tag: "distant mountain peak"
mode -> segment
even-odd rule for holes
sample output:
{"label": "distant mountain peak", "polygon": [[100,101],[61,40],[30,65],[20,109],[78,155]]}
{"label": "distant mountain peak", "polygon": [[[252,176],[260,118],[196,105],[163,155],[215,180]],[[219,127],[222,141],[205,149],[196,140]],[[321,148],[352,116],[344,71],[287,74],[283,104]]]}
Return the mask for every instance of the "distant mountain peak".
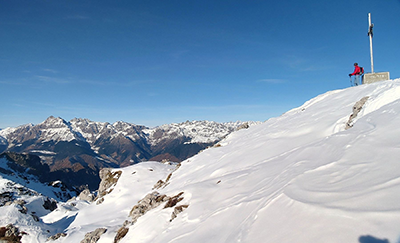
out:
{"label": "distant mountain peak", "polygon": [[[151,129],[141,125],[137,125],[122,121],[118,121],[112,124],[107,122],[98,122],[83,118],[74,118],[68,122],[60,117],[50,116],[40,124],[21,126],[0,131],[0,153],[4,151],[23,153],[30,153],[40,156],[42,162],[48,164],[52,170],[61,170],[66,171],[71,170],[75,172],[85,173],[94,180],[91,186],[98,181],[98,170],[104,167],[122,167],[151,159],[159,161],[165,160],[182,161],[217,142],[236,129],[241,123],[222,123],[206,121],[187,121],[182,123],[168,124]],[[82,178],[76,178],[70,181],[78,186]]]}
{"label": "distant mountain peak", "polygon": [[40,138],[42,142],[54,141],[58,142],[59,141],[64,141],[81,140],[80,136],[74,132],[72,128],[71,127],[70,123],[59,117],[50,116],[43,122],[34,127],[38,131]]}
{"label": "distant mountain peak", "polygon": [[41,124],[50,126],[55,127],[53,128],[60,127],[69,126],[69,123],[60,117],[49,116],[44,122],[41,123]]}

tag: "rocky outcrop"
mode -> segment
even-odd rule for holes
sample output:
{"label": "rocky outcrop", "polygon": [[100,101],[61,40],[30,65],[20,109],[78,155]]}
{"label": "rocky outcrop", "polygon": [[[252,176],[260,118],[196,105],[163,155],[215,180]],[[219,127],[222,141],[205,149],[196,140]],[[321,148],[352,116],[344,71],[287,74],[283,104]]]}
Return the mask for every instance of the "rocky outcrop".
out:
{"label": "rocky outcrop", "polygon": [[174,172],[178,169],[179,169],[181,164],[177,164],[176,167],[173,172],[170,173],[165,180],[166,181],[161,180],[161,179],[153,186],[153,190],[156,189],[164,188],[168,185],[171,178]]}
{"label": "rocky outcrop", "polygon": [[93,200],[97,200],[97,204],[101,204],[104,200],[104,196],[112,192],[113,188],[117,183],[119,179],[122,174],[122,170],[115,171],[113,172],[111,168],[103,168],[99,173],[101,180],[98,191],[97,197]]}
{"label": "rocky outcrop", "polygon": [[248,122],[246,122],[244,123],[239,126],[238,126],[236,130],[248,129],[250,126]]}
{"label": "rocky outcrop", "polygon": [[20,232],[19,229],[12,224],[8,224],[8,225],[4,227],[0,227],[0,242],[11,243],[16,243],[21,242],[21,239],[24,234],[27,234],[24,232]]}
{"label": "rocky outcrop", "polygon": [[124,238],[127,233],[128,233],[129,229],[130,228],[127,228],[123,226],[123,227],[120,228],[117,232],[116,236],[114,238],[114,243],[118,243],[122,238]]}
{"label": "rocky outcrop", "polygon": [[181,206],[177,206],[175,207],[173,212],[171,216],[170,222],[174,220],[177,216],[179,214],[185,210],[183,209],[185,209],[190,205],[179,205]]}
{"label": "rocky outcrop", "polygon": [[359,112],[360,112],[364,105],[367,101],[370,98],[367,96],[365,97],[362,98],[362,99],[355,103],[355,105],[353,107],[353,112],[350,116],[348,121],[347,121],[345,129],[347,130],[348,129],[352,127],[353,127],[353,121],[357,116]]}
{"label": "rocky outcrop", "polygon": [[68,235],[65,233],[58,233],[54,235],[49,237],[47,240],[48,241],[54,241],[62,237],[66,237]]}
{"label": "rocky outcrop", "polygon": [[170,220],[171,221],[181,212],[189,206],[187,205],[176,206],[184,197],[180,197],[185,193],[181,192],[174,196],[170,197],[164,194],[161,194],[155,191],[148,194],[135,205],[131,210],[129,214],[130,220],[125,222],[123,226],[118,230],[117,234],[114,239],[114,243],[118,242],[127,234],[129,230],[128,226],[135,224],[138,219],[149,211],[158,207],[164,203],[164,209],[168,208],[175,207]]}
{"label": "rocky outcrop", "polygon": [[94,243],[98,242],[102,234],[103,234],[108,230],[104,228],[99,228],[91,232],[87,233],[86,234],[84,238],[80,243]]}
{"label": "rocky outcrop", "polygon": [[[164,194],[161,194],[155,191],[149,194],[148,194],[133,207],[129,214],[132,220],[129,224],[134,224],[137,220],[137,219],[145,214],[149,211],[159,206],[165,202],[164,209],[169,208],[175,207],[179,202],[183,200],[183,199],[182,195],[185,193],[181,192],[174,196],[170,197]],[[187,208],[188,206],[189,205],[184,205],[177,209],[175,215],[174,219],[178,213],[183,211],[183,208]]]}
{"label": "rocky outcrop", "polygon": [[44,208],[47,210],[54,211],[56,208],[57,210],[57,202],[53,199],[47,198],[44,200],[43,207]]}
{"label": "rocky outcrop", "polygon": [[134,224],[137,220],[138,218],[142,216],[149,211],[157,207],[163,203],[168,201],[169,199],[170,198],[163,194],[159,194],[158,192],[152,192],[144,197],[143,199],[138,202],[138,204],[133,207],[128,216],[132,218],[131,223]]}
{"label": "rocky outcrop", "polygon": [[184,199],[182,198],[184,197],[180,197],[185,193],[181,192],[180,193],[172,197],[168,197],[168,200],[165,206],[164,207],[164,208],[168,208],[173,207],[179,202]]}
{"label": "rocky outcrop", "polygon": [[84,190],[80,193],[78,197],[82,200],[84,200],[90,202],[94,201],[95,199],[95,195],[92,193],[91,193],[89,189],[86,189]]}

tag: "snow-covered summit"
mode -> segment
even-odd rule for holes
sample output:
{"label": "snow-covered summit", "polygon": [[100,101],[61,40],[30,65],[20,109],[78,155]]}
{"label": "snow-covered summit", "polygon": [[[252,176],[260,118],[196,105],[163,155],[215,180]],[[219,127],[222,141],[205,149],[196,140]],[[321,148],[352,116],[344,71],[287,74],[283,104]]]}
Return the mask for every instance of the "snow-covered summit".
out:
{"label": "snow-covered summit", "polygon": [[59,117],[55,117],[51,116],[48,118],[43,122],[39,124],[38,123],[37,129],[40,131],[40,135],[43,141],[41,142],[56,141],[64,141],[81,140],[81,137],[76,134],[73,130],[69,123],[63,119]]}
{"label": "snow-covered summit", "polygon": [[143,130],[148,135],[150,144],[154,145],[166,139],[172,139],[178,137],[185,137],[189,140],[185,143],[212,143],[219,140],[238,128],[245,123],[251,125],[257,124],[257,122],[239,122],[234,122],[220,123],[212,121],[207,121],[189,121],[178,123],[167,124],[150,129]]}
{"label": "snow-covered summit", "polygon": [[[400,173],[399,166],[400,148],[400,79],[327,92],[308,101],[303,105],[258,125],[231,133],[216,145],[182,162],[180,167],[149,162],[112,170],[106,179],[115,183],[101,199],[89,204],[80,200],[63,204],[56,210],[41,218],[51,233],[64,233],[55,242],[80,242],[89,231],[100,243],[111,242],[130,243],[199,242],[256,242],[277,243],[302,242],[307,243],[324,242],[328,243],[347,242],[363,243],[378,242],[398,243],[400,238]],[[50,235],[43,230],[39,231],[43,235]]]}
{"label": "snow-covered summit", "polygon": [[[365,239],[387,240],[394,243],[399,241],[400,209],[400,171],[396,169],[399,165],[400,123],[400,79],[328,92],[313,99],[279,117],[271,119],[263,124],[232,133],[216,147],[205,151],[187,160],[171,177],[166,187],[157,191],[162,194],[173,195],[183,191],[183,199],[178,205],[189,205],[176,219],[169,223],[169,214],[161,208],[147,214],[131,227],[121,242],[290,242],[361,242]],[[369,97],[356,116],[352,116],[356,102]],[[351,128],[345,128],[351,117]]]}
{"label": "snow-covered summit", "polygon": [[[152,158],[160,153],[173,154],[171,151],[165,151],[161,148],[177,146],[181,143],[200,143],[200,149],[220,140],[228,134],[236,129],[241,125],[246,124],[252,125],[257,122],[249,122],[221,123],[205,121],[196,121],[177,124],[168,124],[158,127],[150,128],[121,121],[113,123],[92,121],[88,119],[75,118],[68,122],[61,118],[51,116],[43,122],[37,125],[29,124],[13,128],[7,128],[0,131],[0,151],[28,152],[41,150],[48,154],[48,152],[54,153],[50,144],[55,145],[60,142],[64,142],[70,143],[74,141],[79,141],[79,146],[88,147],[105,160],[114,162],[118,164],[129,164]],[[125,151],[122,157],[118,155],[120,148]],[[173,155],[181,160],[186,159],[179,155]],[[194,154],[198,152],[195,148]]]}
{"label": "snow-covered summit", "polygon": [[64,141],[81,140],[80,136],[73,131],[69,123],[59,117],[55,117],[51,116],[41,123],[36,125],[32,124],[28,124],[20,126],[16,128],[7,128],[0,131],[0,136],[4,139],[10,140],[12,144],[16,145],[23,142],[34,139],[41,143],[52,141]]}

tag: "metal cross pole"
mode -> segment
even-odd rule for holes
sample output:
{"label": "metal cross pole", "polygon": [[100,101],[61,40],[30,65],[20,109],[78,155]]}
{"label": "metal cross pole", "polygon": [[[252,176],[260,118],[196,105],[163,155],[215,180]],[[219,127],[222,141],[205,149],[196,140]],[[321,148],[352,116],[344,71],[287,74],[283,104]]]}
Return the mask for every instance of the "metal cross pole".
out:
{"label": "metal cross pole", "polygon": [[368,14],[369,24],[369,29],[368,34],[370,42],[370,49],[371,65],[371,73],[374,73],[373,55],[372,40],[373,34],[373,30],[374,24],[371,24],[371,13]]}

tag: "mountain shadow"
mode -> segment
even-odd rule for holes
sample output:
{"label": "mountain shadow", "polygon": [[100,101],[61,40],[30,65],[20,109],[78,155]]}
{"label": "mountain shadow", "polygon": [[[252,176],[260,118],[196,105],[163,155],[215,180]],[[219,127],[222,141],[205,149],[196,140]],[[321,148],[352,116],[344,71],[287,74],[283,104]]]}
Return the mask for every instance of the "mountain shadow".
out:
{"label": "mountain shadow", "polygon": [[369,235],[365,235],[367,236],[360,236],[359,238],[359,242],[362,243],[388,243],[390,242],[386,239],[379,239]]}
{"label": "mountain shadow", "polygon": [[[80,191],[86,188],[93,190],[97,188],[100,182],[100,179],[98,175],[100,169],[94,165],[88,164],[79,156],[74,156],[67,158],[67,163],[72,164],[71,168],[61,168],[57,170],[53,170],[46,164],[41,163],[41,160],[39,156],[32,154],[23,154],[11,152],[7,152],[0,154],[0,158],[5,158],[8,162],[8,166],[15,171],[22,173],[26,173],[34,175],[43,183],[47,183],[59,180],[62,181],[72,192],[76,189]],[[2,169],[0,173],[8,174],[13,172]]]}

